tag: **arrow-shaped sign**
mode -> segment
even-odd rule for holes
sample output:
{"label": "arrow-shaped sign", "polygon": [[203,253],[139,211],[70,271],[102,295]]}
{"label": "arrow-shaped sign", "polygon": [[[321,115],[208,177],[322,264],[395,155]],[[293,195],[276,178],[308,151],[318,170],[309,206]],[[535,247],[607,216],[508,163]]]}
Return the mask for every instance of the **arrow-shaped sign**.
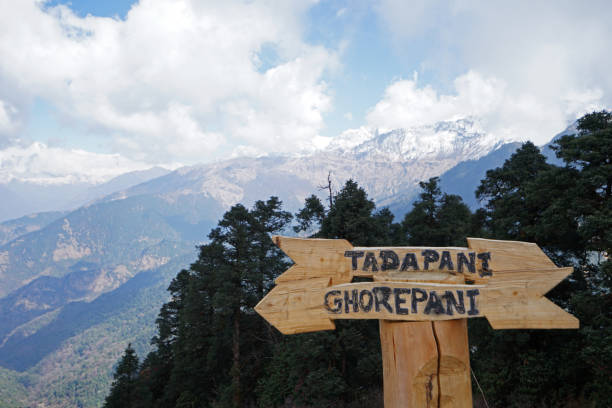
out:
{"label": "arrow-shaped sign", "polygon": [[[394,247],[382,248],[352,247],[346,240],[304,239],[277,236],[273,238],[278,246],[294,260],[295,264],[275,280],[277,284],[255,308],[257,312],[283,333],[288,334],[335,329],[334,319],[376,319],[418,321],[425,320],[444,320],[485,316],[494,329],[521,328],[577,328],[579,323],[577,319],[545,298],[545,294],[571,273],[572,268],[557,268],[536,244],[511,241],[500,241],[468,238],[469,248]],[[374,282],[351,283],[353,277],[374,277]]]}

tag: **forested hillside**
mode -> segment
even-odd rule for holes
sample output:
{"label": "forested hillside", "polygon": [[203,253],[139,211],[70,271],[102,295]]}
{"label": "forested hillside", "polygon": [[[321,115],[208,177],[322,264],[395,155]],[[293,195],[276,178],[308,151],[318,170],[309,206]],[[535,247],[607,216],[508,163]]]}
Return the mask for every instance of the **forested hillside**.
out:
{"label": "forested hillside", "polygon": [[612,113],[596,112],[579,119],[577,134],[560,137],[553,147],[563,166],[550,164],[533,143],[525,143],[500,167],[489,170],[475,193],[483,206],[473,213],[460,196],[443,193],[436,177],[420,183],[421,195],[399,223],[387,208],[377,209],[364,190],[350,180],[324,203],[313,194],[295,216],[285,211],[277,197],[258,202],[250,209],[235,204],[208,235],[208,243],[200,247],[199,257],[190,268],[179,272],[168,288],[171,296],[158,313],[157,333],[152,339],[153,351],[140,360],[130,344],[116,367],[114,380],[104,407],[371,407],[382,406],[382,380],[378,323],[374,321],[338,321],[336,331],[283,336],[254,312],[253,308],[274,284],[273,279],[286,269],[289,261],[268,236],[292,228],[298,233],[328,238],[344,238],[356,246],[464,246],[468,236],[536,242],[560,266],[574,266],[574,273],[547,296],[580,319],[580,330],[492,330],[483,318],[469,321],[471,364],[482,391],[473,383],[475,404],[482,404],[485,397],[490,407],[607,407],[612,406],[611,364],[612,360],[612,262],[607,259],[612,247]]}

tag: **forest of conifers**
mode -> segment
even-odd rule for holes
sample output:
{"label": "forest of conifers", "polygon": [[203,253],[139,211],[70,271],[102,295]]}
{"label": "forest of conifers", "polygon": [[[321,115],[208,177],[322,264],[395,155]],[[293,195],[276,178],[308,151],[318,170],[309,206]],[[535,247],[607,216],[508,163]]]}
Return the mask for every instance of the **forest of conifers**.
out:
{"label": "forest of conifers", "polygon": [[552,146],[563,166],[550,165],[535,145],[527,141],[501,167],[489,170],[475,192],[483,207],[472,213],[459,196],[442,193],[437,177],[420,183],[422,191],[411,209],[399,223],[387,208],[377,209],[364,190],[350,180],[324,203],[313,194],[297,214],[286,213],[277,197],[257,202],[250,210],[239,204],[228,210],[199,250],[199,258],[186,270],[180,271],[168,288],[171,299],[160,309],[152,351],[140,361],[129,344],[117,365],[105,407],[382,407],[382,372],[378,322],[362,320],[337,321],[335,331],[283,336],[252,310],[274,285],[274,279],[288,268],[290,261],[273,243],[269,235],[292,230],[304,236],[346,239],[355,246],[465,246],[467,236],[536,242],[558,266],[574,266],[574,273],[546,296],[580,319],[580,330],[492,330],[485,319],[469,319],[470,363],[482,391],[473,382],[475,406],[484,406],[483,393],[489,407],[612,407],[612,262],[607,256],[612,250],[612,113],[604,111],[587,114],[579,120],[577,134],[559,137]]}

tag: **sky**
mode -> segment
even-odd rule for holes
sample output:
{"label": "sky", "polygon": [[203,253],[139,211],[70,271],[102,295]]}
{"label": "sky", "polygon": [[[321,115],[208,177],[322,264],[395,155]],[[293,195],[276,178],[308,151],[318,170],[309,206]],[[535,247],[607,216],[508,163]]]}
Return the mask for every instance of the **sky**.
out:
{"label": "sky", "polygon": [[60,179],[70,173],[91,181],[102,181],[120,173],[160,165],[171,168],[247,155],[306,152],[323,147],[334,137],[358,128],[385,130],[401,127],[415,127],[467,117],[477,118],[484,130],[504,140],[530,140],[542,145],[584,113],[612,107],[612,55],[610,51],[612,4],[608,1],[424,1],[306,1],[105,0],[0,0],[0,147],[0,183],[14,179]]}

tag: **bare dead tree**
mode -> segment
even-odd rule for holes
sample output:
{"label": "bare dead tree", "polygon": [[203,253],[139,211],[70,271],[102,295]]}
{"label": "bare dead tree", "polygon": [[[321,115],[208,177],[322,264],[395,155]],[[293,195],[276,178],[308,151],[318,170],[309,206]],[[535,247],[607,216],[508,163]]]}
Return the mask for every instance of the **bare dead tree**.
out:
{"label": "bare dead tree", "polygon": [[317,188],[320,190],[328,190],[329,196],[329,207],[331,210],[333,203],[332,185],[331,176],[331,171],[329,171],[328,174],[327,181],[327,185],[319,185]]}

